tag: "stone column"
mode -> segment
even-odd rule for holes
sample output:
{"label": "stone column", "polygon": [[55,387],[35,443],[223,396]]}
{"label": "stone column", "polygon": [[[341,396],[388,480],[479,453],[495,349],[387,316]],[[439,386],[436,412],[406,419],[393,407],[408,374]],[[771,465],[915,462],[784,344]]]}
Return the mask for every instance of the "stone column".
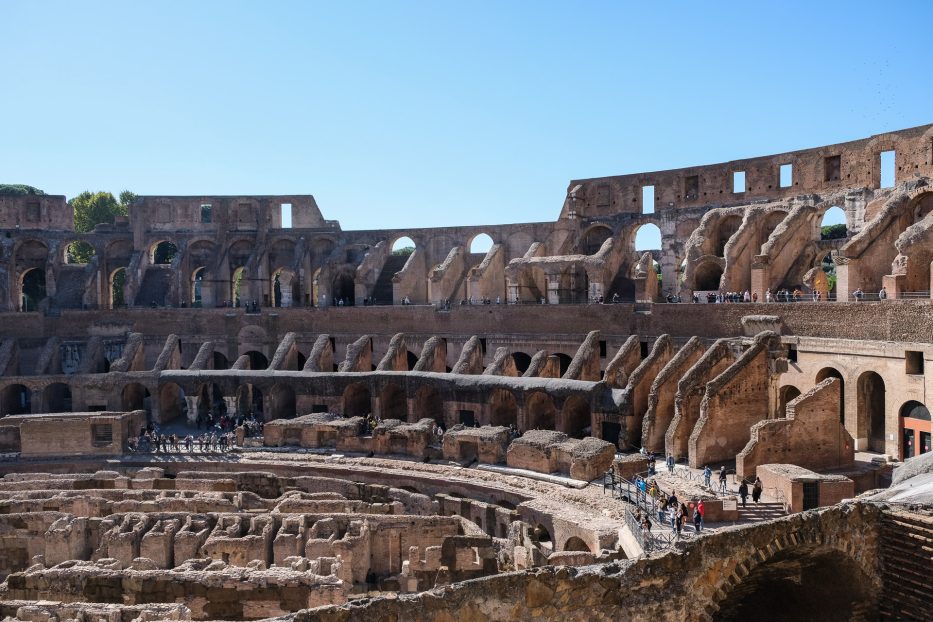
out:
{"label": "stone column", "polygon": [[850,301],[850,294],[858,288],[860,279],[858,267],[858,260],[837,256],[833,258],[836,265],[836,300],[840,302]]}
{"label": "stone column", "polygon": [[237,396],[229,397],[224,396],[224,400],[226,408],[226,414],[228,418],[235,419],[237,414]]}
{"label": "stone column", "polygon": [[519,285],[510,279],[507,281],[508,301],[510,303],[518,303],[520,300],[519,295]]}
{"label": "stone column", "polygon": [[547,292],[546,296],[548,304],[559,304],[559,294],[560,274],[546,273],[546,282]]}
{"label": "stone column", "polygon": [[185,398],[187,405],[187,420],[190,425],[194,425],[196,423],[198,414],[198,404],[199,400],[198,396],[186,396]]}
{"label": "stone column", "polygon": [[765,301],[765,292],[769,289],[771,280],[770,267],[770,257],[766,255],[755,255],[753,261],[751,271],[751,293],[758,293],[758,299],[761,303]]}

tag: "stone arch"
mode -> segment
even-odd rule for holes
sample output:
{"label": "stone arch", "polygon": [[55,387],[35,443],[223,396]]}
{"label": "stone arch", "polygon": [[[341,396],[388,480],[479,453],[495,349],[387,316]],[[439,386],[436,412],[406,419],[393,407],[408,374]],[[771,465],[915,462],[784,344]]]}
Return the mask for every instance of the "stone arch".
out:
{"label": "stone arch", "polygon": [[933,427],[931,427],[931,415],[929,410],[923,403],[912,400],[904,403],[899,410],[899,432],[901,440],[900,459],[907,459],[931,451],[931,434],[933,434]]}
{"label": "stone arch", "polygon": [[21,311],[28,312],[38,311],[40,303],[47,297],[46,282],[46,276],[44,268],[29,268],[22,275],[20,284],[21,298]]}
{"label": "stone arch", "polygon": [[466,245],[470,254],[481,254],[485,255],[493,245],[495,243],[492,237],[483,231],[472,236],[468,241]]}
{"label": "stone arch", "polygon": [[295,418],[296,414],[296,397],[294,389],[288,384],[280,383],[273,386],[269,391],[270,405],[270,413],[271,419]]}
{"label": "stone arch", "polygon": [[191,273],[191,285],[190,289],[191,293],[191,299],[190,301],[193,307],[202,307],[204,278],[206,274],[206,269],[203,265],[194,269]]}
{"label": "stone arch", "polygon": [[273,272],[271,280],[271,287],[272,291],[271,300],[272,306],[278,308],[286,308],[294,305],[296,280],[296,274],[291,270],[287,268],[278,268]]}
{"label": "stone arch", "polygon": [[53,382],[42,392],[45,399],[45,408],[46,412],[55,413],[66,413],[72,411],[71,402],[71,388],[63,382]]}
{"label": "stone arch", "polygon": [[761,611],[767,611],[769,620],[791,621],[800,619],[801,611],[814,619],[840,622],[857,618],[874,619],[877,609],[879,583],[872,573],[861,564],[847,551],[819,541],[800,532],[793,535],[800,544],[789,547],[786,536],[756,551],[754,555],[739,563],[737,567],[746,569],[741,572],[722,572],[726,579],[717,592],[711,605],[700,619],[711,620],[714,612],[716,621],[735,622],[761,616]]}
{"label": "stone arch", "polygon": [[269,363],[268,358],[261,352],[255,350],[251,350],[244,353],[243,354],[249,357],[250,369],[256,371],[268,369]]}
{"label": "stone arch", "polygon": [[259,388],[252,384],[247,383],[238,387],[236,397],[236,405],[237,413],[245,417],[249,417],[253,416],[260,420],[264,420],[264,415],[263,392]]}
{"label": "stone arch", "polygon": [[409,350],[406,350],[406,362],[408,371],[412,371],[414,368],[418,361],[418,356]]}
{"label": "stone arch", "polygon": [[859,376],[857,383],[857,404],[858,438],[868,438],[868,447],[870,451],[885,452],[885,384],[883,378],[877,373],[873,371],[867,371]]}
{"label": "stone arch", "polygon": [[[814,236],[815,240],[843,239],[848,237],[849,228],[847,214],[842,208],[836,205],[827,205],[817,220],[817,229]],[[824,234],[822,228],[840,224],[845,226],[836,231],[830,231]]]}
{"label": "stone arch", "polygon": [[209,382],[205,382],[198,386],[197,391],[197,406],[198,410],[197,415],[200,417],[205,417],[209,414],[217,414],[218,416],[226,412],[226,407],[223,400],[223,394],[217,384]]}
{"label": "stone arch", "polygon": [[32,392],[27,386],[20,384],[11,384],[4,388],[0,394],[0,417],[10,415],[30,414],[32,403]]}
{"label": "stone arch", "polygon": [[695,285],[694,289],[698,291],[716,291],[720,289],[720,285],[723,273],[723,268],[718,262],[708,260],[699,264],[696,269],[694,275]]}
{"label": "stone arch", "polygon": [[765,244],[779,224],[786,218],[787,212],[780,210],[773,210],[768,212],[764,219],[763,225],[760,231],[760,241],[759,246]]}
{"label": "stone arch", "polygon": [[338,305],[339,300],[343,300],[344,306],[353,306],[355,302],[355,284],[352,269],[348,267],[345,267],[337,271],[332,280],[332,305]]}
{"label": "stone arch", "polygon": [[569,367],[572,362],[572,357],[565,353],[557,352],[553,355],[557,357],[559,365],[559,373],[561,378],[566,373]]}
{"label": "stone arch", "polygon": [[144,410],[150,413],[150,403],[149,405],[150,394],[149,390],[143,385],[139,383],[128,383],[123,388],[121,392],[121,407],[123,411]]}
{"label": "stone arch", "polygon": [[563,551],[578,552],[593,552],[583,539],[577,536],[570,536],[565,542],[561,550]]}
{"label": "stone arch", "polygon": [[592,418],[589,404],[584,398],[574,395],[566,399],[560,414],[560,431],[573,438],[582,438],[586,436],[590,436],[592,431]]}
{"label": "stone arch", "polygon": [[415,400],[413,416],[413,420],[419,420],[423,418],[428,418],[432,419],[440,426],[444,427],[443,406],[443,400],[439,391],[430,385],[425,385],[418,389],[415,395]]}
{"label": "stone arch", "polygon": [[348,385],[345,389],[342,396],[343,406],[343,413],[345,417],[366,416],[372,412],[372,401],[370,389],[367,384],[358,382]]}
{"label": "stone arch", "polygon": [[716,244],[715,255],[718,257],[725,257],[725,247],[728,242],[738,230],[742,222],[742,216],[735,214],[731,214],[720,219],[716,227],[716,237],[715,235]]}
{"label": "stone arch", "polygon": [[96,256],[96,250],[93,245],[84,240],[73,240],[62,245],[62,263],[72,265],[83,265],[88,263],[92,258]]}
{"label": "stone arch", "polygon": [[243,290],[243,282],[245,275],[245,266],[239,266],[232,271],[230,282],[230,302],[233,307],[237,307],[241,306],[241,295],[246,293]]}
{"label": "stone arch", "polygon": [[613,231],[609,226],[601,224],[594,224],[583,232],[580,237],[579,248],[580,253],[584,255],[592,255],[599,251],[603,243],[614,235]]}
{"label": "stone arch", "polygon": [[540,391],[535,391],[527,396],[525,400],[525,414],[526,430],[538,429],[547,430],[556,430],[557,411],[552,398],[546,392]]}
{"label": "stone arch", "polygon": [[389,383],[381,390],[380,397],[381,415],[383,419],[398,419],[402,421],[407,421],[408,417],[408,405],[406,392],[402,387],[394,383]]}
{"label": "stone arch", "polygon": [[841,423],[845,424],[845,383],[843,375],[839,370],[831,367],[826,367],[818,371],[814,382],[817,384],[828,378],[835,378],[839,380],[840,394],[839,415]]}
{"label": "stone arch", "polygon": [[524,352],[512,352],[511,355],[517,370],[520,375],[527,371],[531,361],[531,356]]}
{"label": "stone arch", "polygon": [[518,409],[516,398],[512,392],[506,389],[498,388],[491,392],[489,400],[489,424],[495,426],[502,426],[517,425]]}
{"label": "stone arch", "polygon": [[410,237],[406,235],[400,235],[391,240],[390,251],[393,255],[405,255],[410,254],[418,248],[417,243]]}
{"label": "stone arch", "polygon": [[163,423],[176,419],[186,411],[185,394],[181,387],[177,384],[172,382],[168,382],[161,387],[159,391],[159,407],[160,421]]}
{"label": "stone arch", "polygon": [[149,248],[149,255],[150,263],[154,265],[170,265],[178,254],[178,248],[176,244],[168,240],[159,240],[151,244]]}
{"label": "stone arch", "polygon": [[119,267],[112,271],[109,276],[109,294],[110,308],[114,309],[127,306],[125,294],[126,276],[126,267]]}
{"label": "stone arch", "polygon": [[779,403],[778,410],[775,417],[783,418],[787,416],[786,408],[788,403],[797,397],[801,395],[801,391],[796,386],[790,385],[786,385],[781,388],[779,394]]}
{"label": "stone arch", "polygon": [[228,360],[226,356],[221,352],[214,350],[212,356],[212,369],[218,370],[222,370],[229,369],[230,365]]}
{"label": "stone arch", "polygon": [[640,225],[636,229],[632,238],[633,242],[632,248],[636,252],[641,253],[649,251],[660,251],[662,247],[661,238],[661,230],[655,223],[648,222]]}

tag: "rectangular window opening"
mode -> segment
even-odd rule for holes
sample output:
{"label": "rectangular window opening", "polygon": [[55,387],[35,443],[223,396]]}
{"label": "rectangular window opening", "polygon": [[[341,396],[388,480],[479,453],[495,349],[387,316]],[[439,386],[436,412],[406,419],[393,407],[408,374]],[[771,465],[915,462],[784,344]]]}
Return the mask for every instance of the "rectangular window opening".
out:
{"label": "rectangular window opening", "polygon": [[202,224],[208,224],[212,222],[212,204],[200,204],[200,218]]}
{"label": "rectangular window opening", "polygon": [[881,152],[880,157],[880,188],[890,188],[894,186],[896,178],[895,172],[896,160],[896,152],[892,150],[890,151]]}
{"label": "rectangular window opening", "polygon": [[652,185],[642,187],[642,214],[654,214],[655,198],[655,187]]}
{"label": "rectangular window opening", "polygon": [[906,358],[906,373],[909,375],[924,375],[924,361],[923,352],[919,351],[906,351],[905,360]]}
{"label": "rectangular window opening", "polygon": [[733,173],[733,193],[738,194],[744,193],[745,191],[746,176],[744,171],[737,171]]}
{"label": "rectangular window opening", "polygon": [[607,344],[606,340],[600,340],[599,343],[600,353],[600,357],[604,359],[607,355]]}
{"label": "rectangular window opening", "polygon": [[793,164],[784,164],[780,166],[780,174],[779,183],[781,188],[785,188],[793,186]]}
{"label": "rectangular window opening", "polygon": [[694,200],[698,198],[699,192],[699,176],[696,175],[692,176],[685,177],[685,182],[684,195],[686,200]]}
{"label": "rectangular window opening", "polygon": [[841,156],[837,155],[835,156],[831,156],[824,158],[824,181],[835,181],[840,179],[841,175]]}
{"label": "rectangular window opening", "polygon": [[281,228],[292,228],[292,203],[282,203],[281,206]]}

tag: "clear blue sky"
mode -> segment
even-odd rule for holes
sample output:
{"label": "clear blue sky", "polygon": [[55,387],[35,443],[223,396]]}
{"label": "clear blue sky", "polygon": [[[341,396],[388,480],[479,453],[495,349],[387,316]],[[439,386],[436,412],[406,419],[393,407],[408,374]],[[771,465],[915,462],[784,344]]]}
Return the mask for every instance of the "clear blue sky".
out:
{"label": "clear blue sky", "polygon": [[146,194],[314,194],[326,217],[338,219],[346,229],[544,221],[556,219],[570,179],[709,163],[821,145],[933,122],[932,2],[629,3],[512,1],[486,2],[51,2],[4,0],[0,4],[4,139],[0,155],[0,182],[29,184],[70,197],[85,189]]}

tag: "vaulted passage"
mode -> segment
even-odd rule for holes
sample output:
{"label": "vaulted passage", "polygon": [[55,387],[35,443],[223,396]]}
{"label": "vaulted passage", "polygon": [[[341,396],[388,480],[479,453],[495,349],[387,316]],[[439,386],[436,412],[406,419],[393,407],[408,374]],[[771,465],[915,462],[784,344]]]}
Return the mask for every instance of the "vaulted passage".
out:
{"label": "vaulted passage", "polygon": [[836,550],[805,547],[782,552],[754,568],[720,605],[721,609],[714,617],[721,622],[776,621],[820,620],[825,622],[876,619],[877,593],[871,582],[851,558]]}

